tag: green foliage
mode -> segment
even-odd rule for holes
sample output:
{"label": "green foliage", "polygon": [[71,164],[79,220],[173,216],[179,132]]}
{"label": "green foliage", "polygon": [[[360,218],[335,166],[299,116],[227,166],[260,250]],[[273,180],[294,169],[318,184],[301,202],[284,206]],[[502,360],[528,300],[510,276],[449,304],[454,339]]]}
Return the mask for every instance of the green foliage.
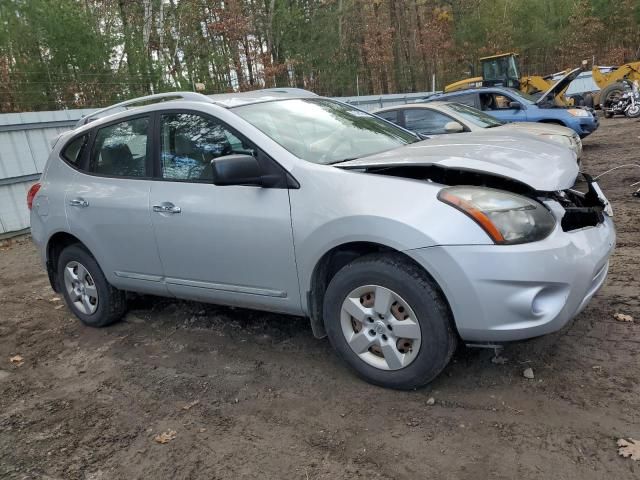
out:
{"label": "green foliage", "polygon": [[437,87],[465,77],[480,56],[510,51],[519,52],[524,74],[546,74],[576,65],[584,58],[603,64],[613,64],[636,58],[640,55],[640,0],[386,0],[1,0],[0,5],[0,111],[14,111],[102,106],[125,98],[164,91],[191,89],[202,83],[208,93],[278,86],[297,86],[328,95],[345,95],[428,90],[433,74],[437,79]]}

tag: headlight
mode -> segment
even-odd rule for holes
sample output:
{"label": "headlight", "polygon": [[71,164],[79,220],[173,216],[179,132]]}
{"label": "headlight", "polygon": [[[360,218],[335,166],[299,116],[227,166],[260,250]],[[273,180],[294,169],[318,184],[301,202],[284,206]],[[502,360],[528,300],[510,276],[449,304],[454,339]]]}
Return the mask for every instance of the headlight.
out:
{"label": "headlight", "polygon": [[552,141],[556,143],[559,143],[565,146],[572,148],[574,147],[574,143],[571,138],[568,137],[563,135],[553,134],[540,134],[540,136],[548,140]]}
{"label": "headlight", "polygon": [[571,108],[566,111],[570,114],[577,117],[589,117],[590,113],[587,111],[583,109],[582,109]]}
{"label": "headlight", "polygon": [[556,221],[552,214],[541,204],[526,197],[499,190],[469,186],[456,186],[442,189],[437,196],[439,200],[456,208],[471,217],[490,237],[497,244],[517,244],[537,241],[547,237],[555,227]]}

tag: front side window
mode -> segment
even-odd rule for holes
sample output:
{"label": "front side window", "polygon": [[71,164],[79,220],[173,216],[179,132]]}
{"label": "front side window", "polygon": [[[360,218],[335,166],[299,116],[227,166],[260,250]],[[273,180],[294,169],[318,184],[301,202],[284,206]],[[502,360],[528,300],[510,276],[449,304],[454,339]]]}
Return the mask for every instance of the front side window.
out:
{"label": "front side window", "polygon": [[147,177],[147,141],[149,121],[149,116],[125,121],[99,129],[96,134],[89,167],[90,172],[102,175],[124,177]]}
{"label": "front side window", "polygon": [[233,109],[238,115],[253,125],[287,150],[301,159],[320,164],[330,164],[371,155],[396,148],[417,141],[417,137],[375,116],[359,110],[348,105],[326,99],[313,99],[305,98],[264,102],[240,106]]}
{"label": "front side window", "polygon": [[446,115],[426,108],[422,108],[418,109],[407,109],[404,111],[406,128],[412,131],[428,135],[444,134],[447,133],[445,127],[446,124],[452,121],[452,119]]}
{"label": "front side window", "polygon": [[396,110],[392,110],[390,111],[386,111],[377,113],[375,114],[382,118],[393,123],[398,123],[398,111]]}
{"label": "front side window", "polygon": [[62,153],[63,158],[78,168],[82,158],[87,145],[88,139],[88,134],[85,134],[71,141],[65,148]]}
{"label": "front side window", "polygon": [[211,182],[213,178],[212,160],[218,157],[237,154],[255,155],[255,150],[218,121],[211,118],[189,113],[172,113],[161,115],[161,149],[162,177],[168,180],[191,181],[204,181]]}

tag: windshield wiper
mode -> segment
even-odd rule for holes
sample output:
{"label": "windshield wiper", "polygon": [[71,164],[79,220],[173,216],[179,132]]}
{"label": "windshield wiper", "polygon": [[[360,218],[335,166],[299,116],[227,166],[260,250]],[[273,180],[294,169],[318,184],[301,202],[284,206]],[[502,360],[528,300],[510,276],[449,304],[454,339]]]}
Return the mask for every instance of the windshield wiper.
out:
{"label": "windshield wiper", "polygon": [[335,161],[328,163],[328,165],[333,165],[350,161],[358,159],[360,157],[350,157],[352,158],[348,158]]}

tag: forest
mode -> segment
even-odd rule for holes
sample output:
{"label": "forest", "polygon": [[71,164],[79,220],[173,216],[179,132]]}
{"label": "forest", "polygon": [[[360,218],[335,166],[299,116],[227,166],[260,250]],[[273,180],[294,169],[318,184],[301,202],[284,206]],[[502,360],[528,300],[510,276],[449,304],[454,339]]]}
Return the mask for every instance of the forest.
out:
{"label": "forest", "polygon": [[136,96],[175,90],[195,90],[212,93],[286,86],[304,88],[323,95],[338,96],[427,91],[471,75],[479,57],[507,51],[518,52],[524,74],[547,74],[576,66],[584,59],[599,65],[617,65],[640,57],[640,0],[0,0],[0,112],[13,112],[98,107]]}

